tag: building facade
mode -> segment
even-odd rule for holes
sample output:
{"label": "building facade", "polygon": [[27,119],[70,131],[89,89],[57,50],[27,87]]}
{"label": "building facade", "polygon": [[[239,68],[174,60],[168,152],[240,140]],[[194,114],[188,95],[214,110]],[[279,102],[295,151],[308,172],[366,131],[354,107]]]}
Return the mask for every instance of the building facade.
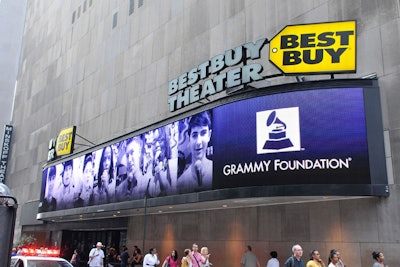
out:
{"label": "building facade", "polygon": [[[194,242],[209,248],[212,263],[218,266],[239,265],[244,246],[250,244],[263,265],[269,257],[269,251],[276,250],[281,263],[290,255],[292,245],[299,243],[304,247],[304,260],[311,249],[318,249],[325,260],[331,248],[339,249],[346,264],[350,266],[364,266],[373,263],[371,251],[384,251],[388,265],[398,265],[397,253],[400,249],[399,168],[399,94],[400,55],[397,51],[400,12],[399,1],[384,1],[363,0],[351,1],[285,1],[263,0],[201,1],[197,0],[145,1],[126,0],[110,1],[77,0],[73,1],[28,1],[12,122],[14,129],[6,183],[20,203],[15,236],[16,241],[24,234],[34,235],[40,245],[64,247],[70,249],[78,243],[85,249],[100,240],[108,247],[126,245],[130,248],[137,245],[146,251],[151,247],[157,247],[162,260],[175,248],[180,254]],[[279,88],[302,81],[323,87],[335,80],[365,78],[376,76],[376,80],[364,82],[379,87],[379,109],[376,116],[382,118],[383,128],[378,130],[384,141],[384,153],[379,157],[385,163],[388,194],[375,193],[371,194],[334,192],[334,187],[313,187],[299,195],[295,193],[268,195],[245,189],[220,190],[217,197],[203,198],[201,193],[155,198],[146,197],[117,204],[88,205],[64,211],[40,212],[39,207],[44,197],[43,170],[67,160],[85,156],[93,151],[150,131],[209,109],[232,103],[231,97],[241,100],[255,88]],[[215,92],[174,109],[170,106],[171,81],[216,56],[247,43],[256,44],[258,40],[271,39],[287,25],[356,20],[357,68],[355,73],[292,76],[284,75],[272,64],[268,62],[268,52],[253,62],[263,62],[262,75],[271,77],[246,86],[242,85]],[[63,129],[72,125],[76,126],[75,153],[48,164],[49,141]],[[339,173],[334,179],[343,180]],[[312,189],[321,191],[313,194]]]}

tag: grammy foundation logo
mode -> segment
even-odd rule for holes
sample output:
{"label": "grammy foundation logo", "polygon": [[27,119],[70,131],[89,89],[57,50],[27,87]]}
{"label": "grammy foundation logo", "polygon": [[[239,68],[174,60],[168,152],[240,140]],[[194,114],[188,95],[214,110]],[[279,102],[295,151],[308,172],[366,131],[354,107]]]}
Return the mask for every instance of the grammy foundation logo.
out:
{"label": "grammy foundation logo", "polygon": [[257,126],[257,154],[275,153],[280,152],[298,151],[301,149],[300,138],[299,111],[299,107],[292,107],[290,108],[276,109],[257,112],[256,116]]}

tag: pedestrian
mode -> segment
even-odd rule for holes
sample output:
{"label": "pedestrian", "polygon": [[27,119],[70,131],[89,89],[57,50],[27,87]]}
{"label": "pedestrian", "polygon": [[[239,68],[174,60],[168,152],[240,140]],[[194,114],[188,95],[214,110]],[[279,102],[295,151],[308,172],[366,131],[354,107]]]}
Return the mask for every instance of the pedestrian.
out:
{"label": "pedestrian", "polygon": [[200,252],[202,256],[205,261],[205,264],[204,262],[203,267],[211,267],[212,264],[211,263],[209,260],[210,255],[207,247],[202,247],[200,251]]}
{"label": "pedestrian", "polygon": [[330,257],[331,255],[336,254],[338,258],[338,262],[336,264],[337,267],[346,267],[346,266],[341,258],[341,254],[340,254],[339,250],[335,249],[333,249],[330,251],[330,256],[328,257],[328,266],[331,261],[331,258]]}
{"label": "pedestrian", "polygon": [[385,258],[383,253],[381,252],[374,252],[376,251],[372,252],[372,256],[375,261],[375,264],[374,262],[373,267],[387,267],[387,266],[384,262],[384,260]]}
{"label": "pedestrian", "polygon": [[202,256],[198,251],[198,246],[195,242],[192,246],[192,251],[190,255],[191,256],[192,266],[195,267],[202,267],[202,264],[205,264],[206,261],[205,260]]}
{"label": "pedestrian", "polygon": [[297,244],[292,247],[292,251],[293,255],[289,257],[286,261],[284,265],[286,267],[305,267],[305,265],[301,258],[303,253],[302,247],[298,244]]}
{"label": "pedestrian", "polygon": [[342,260],[341,255],[339,251],[340,250],[336,250],[336,253],[338,257],[338,261],[337,266],[340,267],[346,267],[346,266]]}
{"label": "pedestrian", "polygon": [[278,255],[276,251],[271,251],[270,254],[271,258],[268,261],[266,267],[279,267],[279,262],[277,258]]}
{"label": "pedestrian", "polygon": [[17,253],[16,254],[17,256],[22,255],[22,246],[18,246]]}
{"label": "pedestrian", "polygon": [[121,265],[119,266],[123,267],[127,267],[129,266],[129,262],[130,256],[128,252],[128,249],[125,245],[122,249],[122,252],[120,256]]}
{"label": "pedestrian", "polygon": [[192,262],[190,254],[191,253],[190,249],[185,249],[184,252],[184,256],[181,261],[181,266],[184,267],[192,267]]}
{"label": "pedestrian", "polygon": [[179,264],[178,253],[176,250],[173,250],[169,256],[167,256],[162,265],[162,267],[178,267]]}
{"label": "pedestrian", "polygon": [[103,251],[102,248],[103,246],[101,242],[97,242],[96,247],[91,249],[91,250],[89,254],[89,259],[88,263],[89,267],[103,267],[103,260],[105,256]]}
{"label": "pedestrian", "polygon": [[118,261],[119,254],[118,256],[116,249],[113,247],[112,246],[109,250],[109,252],[106,256],[106,262],[108,267],[113,267]]}
{"label": "pedestrian", "polygon": [[80,266],[80,262],[81,260],[80,255],[78,249],[75,249],[71,259],[70,262],[74,267],[78,267]]}
{"label": "pedestrian", "polygon": [[241,266],[244,267],[260,267],[260,264],[256,256],[252,251],[252,247],[249,245],[245,247],[245,252],[241,260]]}
{"label": "pedestrian", "polygon": [[339,258],[335,250],[334,250],[332,251],[331,252],[329,257],[330,261],[330,262],[328,266],[329,267],[340,267],[338,266]]}
{"label": "pedestrian", "polygon": [[143,267],[154,267],[156,265],[160,264],[160,260],[159,262],[156,248],[151,248],[149,251],[149,253],[145,255],[143,262]]}
{"label": "pedestrian", "polygon": [[306,267],[325,267],[325,263],[322,260],[320,256],[320,254],[318,250],[312,250],[310,254],[310,260],[307,262]]}
{"label": "pedestrian", "polygon": [[132,262],[131,261],[131,266],[133,267],[137,266],[142,265],[143,261],[143,256],[141,252],[140,248],[139,248],[136,246],[134,246],[134,254]]}

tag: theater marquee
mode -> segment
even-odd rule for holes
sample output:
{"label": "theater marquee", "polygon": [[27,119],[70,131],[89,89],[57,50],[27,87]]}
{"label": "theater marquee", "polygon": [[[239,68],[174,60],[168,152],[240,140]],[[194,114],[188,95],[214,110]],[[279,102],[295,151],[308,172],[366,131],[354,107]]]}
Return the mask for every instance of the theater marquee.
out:
{"label": "theater marquee", "polygon": [[115,203],[135,203],[147,198],[162,204],[164,199],[173,204],[186,203],[188,194],[199,194],[195,201],[210,201],[236,197],[275,196],[389,196],[384,152],[379,90],[375,80],[329,80],[321,82],[306,82],[251,90],[223,104],[178,120],[174,120],[157,128],[134,134],[129,138],[114,142],[44,169],[40,212],[45,212]]}

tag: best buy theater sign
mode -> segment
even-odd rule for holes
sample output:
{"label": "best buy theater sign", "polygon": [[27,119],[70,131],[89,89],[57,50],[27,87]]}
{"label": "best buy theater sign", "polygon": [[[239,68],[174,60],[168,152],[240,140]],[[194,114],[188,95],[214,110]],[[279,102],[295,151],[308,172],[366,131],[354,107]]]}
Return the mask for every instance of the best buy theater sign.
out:
{"label": "best buy theater sign", "polygon": [[173,112],[229,88],[240,86],[251,82],[273,77],[274,75],[267,76],[263,74],[263,60],[256,60],[262,58],[264,45],[269,44],[269,61],[285,75],[336,73],[352,73],[356,71],[356,21],[345,21],[341,22],[334,22],[286,26],[270,40],[262,38],[254,43],[247,43],[218,55],[182,74],[168,83],[168,97],[169,110]]}

